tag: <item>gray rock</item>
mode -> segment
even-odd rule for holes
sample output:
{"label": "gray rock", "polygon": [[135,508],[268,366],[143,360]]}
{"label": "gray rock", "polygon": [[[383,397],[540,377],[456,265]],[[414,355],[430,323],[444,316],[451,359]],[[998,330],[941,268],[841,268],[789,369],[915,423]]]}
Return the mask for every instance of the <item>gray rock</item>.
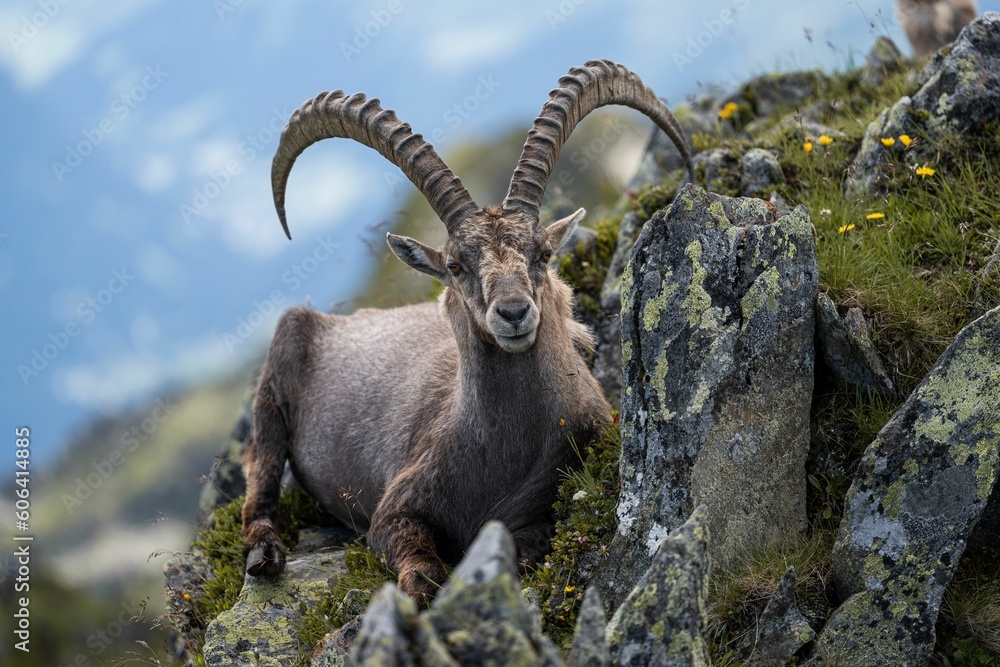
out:
{"label": "gray rock", "polygon": [[795,567],[789,567],[769,600],[765,609],[758,621],[752,664],[762,663],[776,667],[782,667],[790,662],[794,654],[816,638],[816,634],[796,604],[794,593],[795,585]]}
{"label": "gray rock", "polygon": [[879,36],[866,56],[866,62],[861,74],[861,84],[875,89],[883,84],[887,78],[904,70],[906,66],[905,59],[892,40],[884,36]]}
{"label": "gray rock", "polygon": [[[987,124],[1000,118],[1000,12],[986,12],[964,28],[952,46],[941,50],[933,57],[917,79],[915,92],[898,100],[894,106],[885,110],[868,127],[861,147],[850,169],[846,189],[850,196],[865,196],[881,192],[893,175],[913,164],[932,158],[939,142],[950,136],[979,137]],[[898,139],[901,134],[924,138],[921,145],[905,150]],[[892,147],[884,147],[880,140],[889,137],[898,138]]]}
{"label": "gray rock", "polygon": [[350,657],[350,663],[358,665],[381,666],[389,667],[396,665],[402,666],[418,664],[411,650],[410,641],[410,627],[417,615],[416,604],[412,599],[400,593],[394,584],[386,583],[376,596],[364,617],[361,629],[355,640]]}
{"label": "gray rock", "polygon": [[732,150],[725,148],[712,148],[697,154],[694,159],[696,173],[703,175],[705,189],[722,194],[736,194],[740,187],[741,180],[740,159]]}
{"label": "gray rock", "polygon": [[845,512],[833,554],[834,582],[844,603],[834,613],[820,636],[818,648],[822,656],[860,667],[892,664],[915,666],[927,664],[935,642],[935,625],[943,594],[950,583],[970,535],[990,499],[1000,467],[1000,354],[1000,308],[996,308],[963,329],[919,386],[866,450],[858,473],[847,495]]}
{"label": "gray rock", "polygon": [[708,516],[704,506],[696,509],[688,520],[663,540],[650,567],[641,580],[614,615],[607,627],[606,637],[614,665],[642,667],[654,667],[708,666],[708,650],[704,635],[707,629],[708,615],[707,597],[710,569]]}
{"label": "gray rock", "polygon": [[318,643],[313,655],[310,667],[344,667],[349,659],[350,651],[361,629],[361,617],[356,617],[340,628],[328,634]]}
{"label": "gray rock", "polygon": [[768,150],[758,148],[754,148],[747,151],[743,157],[739,195],[744,196],[753,196],[758,197],[771,190],[775,184],[785,183],[785,178],[780,164],[775,156]]}
{"label": "gray rock", "polygon": [[827,294],[822,293],[817,295],[817,340],[822,360],[838,384],[866,392],[873,392],[883,395],[893,394],[894,386],[872,342],[864,316],[859,308],[850,308],[844,317],[839,316],[837,307]]}
{"label": "gray rock", "polygon": [[237,602],[231,609],[223,612],[209,624],[205,634],[204,658],[207,667],[233,667],[253,664],[268,665],[282,665],[294,662],[299,658],[302,648],[299,638],[301,616],[300,609],[318,606],[340,576],[346,572],[343,552],[306,554],[289,561],[282,575],[273,580],[247,576]]}
{"label": "gray rock", "polygon": [[599,593],[596,588],[590,587],[587,591],[580,609],[574,634],[572,646],[566,662],[567,667],[608,667],[611,663],[611,658],[605,635],[606,628],[605,617]]}
{"label": "gray rock", "polygon": [[738,102],[742,100],[749,102],[757,116],[770,116],[779,111],[797,106],[816,94],[827,80],[823,72],[817,71],[805,71],[767,74],[753,79],[742,86],[739,91],[722,102],[731,101]]}
{"label": "gray rock", "polygon": [[814,307],[817,279],[812,226],[803,206],[779,219],[773,206],[759,199],[721,197],[687,185],[667,210],[654,216],[644,227],[622,281],[622,349],[626,390],[622,397],[621,495],[617,511],[619,525],[608,555],[595,576],[605,603],[615,609],[647,567],[660,541],[687,518],[696,504],[707,504],[713,536],[713,560],[726,565],[741,549],[764,545],[803,528],[805,519],[805,463],[809,442],[809,417],[814,371]]}
{"label": "gray rock", "polygon": [[448,654],[460,664],[514,665],[519,664],[560,665],[561,658],[558,648],[540,632],[531,609],[521,594],[516,562],[516,551],[513,539],[502,523],[491,521],[485,525],[465,556],[453,572],[427,611],[422,615],[447,649]]}
{"label": "gray rock", "polygon": [[792,211],[783,198],[776,192],[772,192],[769,198],[770,203],[775,206],[779,216],[783,216],[791,214]]}

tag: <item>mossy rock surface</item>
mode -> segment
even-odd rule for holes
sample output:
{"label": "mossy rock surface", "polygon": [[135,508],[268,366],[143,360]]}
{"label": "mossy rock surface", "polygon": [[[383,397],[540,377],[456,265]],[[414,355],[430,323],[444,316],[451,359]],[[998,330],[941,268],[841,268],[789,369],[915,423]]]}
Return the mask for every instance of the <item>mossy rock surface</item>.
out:
{"label": "mossy rock surface", "polygon": [[320,607],[339,576],[345,574],[344,551],[303,554],[288,562],[284,572],[274,580],[247,576],[243,588],[235,605],[217,616],[209,625],[205,637],[204,658],[207,667],[224,667],[248,665],[289,665],[302,664],[303,657],[311,654],[312,646],[305,646],[302,641],[303,621],[306,612]]}
{"label": "mossy rock surface", "polygon": [[614,609],[649,565],[662,538],[685,521],[696,504],[707,503],[713,536],[713,557],[723,564],[740,553],[805,527],[805,481],[803,473],[809,442],[809,415],[813,381],[814,304],[818,280],[811,222],[802,207],[783,217],[761,199],[719,197],[695,186],[686,186],[667,210],[654,216],[643,228],[622,281],[622,349],[625,388],[622,399],[622,494],[618,507],[619,526],[607,561],[598,574],[603,599]]}
{"label": "mossy rock surface", "polygon": [[833,555],[835,583],[846,601],[834,614],[820,640],[822,654],[855,665],[924,665],[935,646],[935,624],[943,596],[957,568],[970,534],[995,491],[1000,457],[1000,307],[964,328],[929,374],[865,452],[860,469],[848,494],[847,507]]}

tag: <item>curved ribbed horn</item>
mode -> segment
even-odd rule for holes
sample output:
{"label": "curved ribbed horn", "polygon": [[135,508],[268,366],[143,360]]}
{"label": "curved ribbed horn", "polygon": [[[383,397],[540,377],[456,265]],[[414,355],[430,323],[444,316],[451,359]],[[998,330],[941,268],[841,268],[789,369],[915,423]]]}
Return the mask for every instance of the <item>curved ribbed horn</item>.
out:
{"label": "curved ribbed horn", "polygon": [[503,208],[524,210],[537,215],[550,176],[563,145],[579,122],[596,108],[607,105],[624,105],[640,111],[652,119],[676,145],[688,169],[691,180],[695,181],[691,153],[681,128],[667,107],[637,75],[623,66],[606,60],[591,60],[582,67],[575,67],[559,80],[559,87],[552,91],[528,135],[503,204]]}
{"label": "curved ribbed horn", "polygon": [[322,93],[304,103],[291,117],[283,131],[272,163],[271,178],[274,204],[286,235],[291,239],[283,206],[288,177],[295,160],[308,146],[323,139],[339,137],[350,138],[376,150],[400,168],[420,191],[450,231],[467,215],[479,208],[463,185],[421,135],[412,133],[409,124],[401,122],[392,110],[382,110],[377,98],[367,99],[362,92],[348,96],[339,90],[329,93]]}

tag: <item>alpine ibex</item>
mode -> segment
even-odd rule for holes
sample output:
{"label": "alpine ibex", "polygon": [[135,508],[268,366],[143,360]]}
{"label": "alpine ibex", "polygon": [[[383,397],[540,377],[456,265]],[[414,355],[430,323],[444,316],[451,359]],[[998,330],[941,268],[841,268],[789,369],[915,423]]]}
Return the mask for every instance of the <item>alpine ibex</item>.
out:
{"label": "alpine ibex", "polygon": [[912,46],[916,56],[926,56],[935,52],[941,47],[955,40],[962,28],[977,16],[978,11],[974,0],[899,0],[897,7],[897,15]]}
{"label": "alpine ibex", "polygon": [[447,227],[448,240],[437,250],[410,238],[388,234],[389,247],[402,261],[446,285],[439,302],[385,310],[363,309],[345,318],[294,306],[281,317],[261,373],[254,406],[254,438],[243,463],[249,488],[242,516],[248,574],[273,576],[284,570],[285,550],[278,535],[280,481],[286,459],[302,487],[339,520],[367,531],[367,542],[399,576],[399,588],[425,606],[446,574],[443,562],[457,562],[486,520],[499,519],[513,532],[522,564],[534,563],[548,548],[554,498],[560,474],[575,463],[570,438],[581,444],[590,440],[610,417],[609,408],[583,357],[594,346],[589,332],[572,318],[572,290],[554,273],[549,261],[575,230],[583,210],[543,228],[537,220],[546,184],[565,140],[588,112],[608,104],[627,105],[651,117],[677,145],[693,178],[692,160],[682,130],[667,108],[633,72],[608,61],[591,61],[562,77],[531,129],[502,205],[480,208],[426,140],[363,94],[322,93],[295,112],[283,132],[272,166],[272,188],[277,213],[287,236],[284,200],[287,179],[296,157],[315,141],[344,136],[375,149],[405,172]]}

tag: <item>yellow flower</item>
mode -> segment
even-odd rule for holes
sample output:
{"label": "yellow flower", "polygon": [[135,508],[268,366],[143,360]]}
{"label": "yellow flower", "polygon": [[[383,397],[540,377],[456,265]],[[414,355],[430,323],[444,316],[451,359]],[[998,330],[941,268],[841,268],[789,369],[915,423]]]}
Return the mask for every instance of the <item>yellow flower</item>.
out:
{"label": "yellow flower", "polygon": [[560,426],[565,426],[566,423],[565,420],[566,419],[560,418],[559,422]]}
{"label": "yellow flower", "polygon": [[908,135],[904,134],[899,136],[899,140],[905,147],[909,147],[913,141]]}
{"label": "yellow flower", "polygon": [[190,594],[186,593],[183,594],[183,599],[186,601],[190,601],[191,599],[191,598]]}
{"label": "yellow flower", "polygon": [[810,153],[813,149],[813,143],[810,137],[807,137],[805,143],[803,144],[803,148],[805,152]]}
{"label": "yellow flower", "polygon": [[723,106],[718,112],[719,117],[723,119],[728,119],[738,110],[739,106],[734,102],[730,101]]}
{"label": "yellow flower", "polygon": [[881,138],[880,140],[882,144],[886,147],[890,147],[894,145],[895,143],[895,139],[891,137],[887,137],[889,138]]}
{"label": "yellow flower", "polygon": [[871,213],[866,215],[866,219],[871,220],[875,220],[884,218],[885,214],[880,212]]}
{"label": "yellow flower", "polygon": [[821,145],[826,146],[830,145],[833,141],[833,138],[829,136],[824,134],[819,137],[818,141]]}
{"label": "yellow flower", "polygon": [[566,586],[564,590],[566,593],[570,593],[574,591],[575,590],[575,586]]}
{"label": "yellow flower", "polygon": [[838,233],[842,234],[848,231],[855,229],[855,225],[854,223],[850,223],[850,224],[842,226],[837,229]]}
{"label": "yellow flower", "polygon": [[928,176],[932,176],[937,172],[933,168],[925,167],[920,167],[915,170],[917,175],[921,176],[922,179]]}

